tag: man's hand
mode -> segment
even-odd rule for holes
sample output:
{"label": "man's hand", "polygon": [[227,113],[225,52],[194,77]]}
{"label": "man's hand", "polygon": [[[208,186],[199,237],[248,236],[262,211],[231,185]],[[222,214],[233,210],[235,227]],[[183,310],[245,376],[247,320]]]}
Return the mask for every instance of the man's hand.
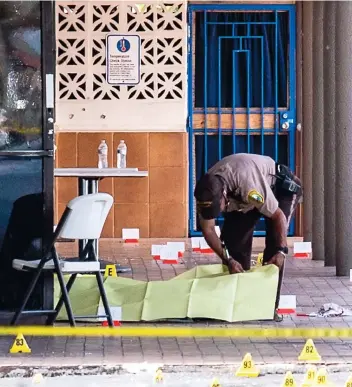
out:
{"label": "man's hand", "polygon": [[283,266],[285,258],[283,254],[279,253],[275,254],[266,264],[273,264],[277,266],[280,270]]}
{"label": "man's hand", "polygon": [[230,258],[229,263],[228,261],[228,265],[229,273],[232,274],[239,273],[243,273],[244,271],[244,270],[241,264],[233,259],[234,258]]}

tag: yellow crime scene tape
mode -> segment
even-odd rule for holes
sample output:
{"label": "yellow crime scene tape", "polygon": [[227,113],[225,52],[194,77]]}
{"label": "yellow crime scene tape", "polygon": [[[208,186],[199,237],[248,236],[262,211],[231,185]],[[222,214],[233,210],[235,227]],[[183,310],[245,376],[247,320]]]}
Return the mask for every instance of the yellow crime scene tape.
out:
{"label": "yellow crime scene tape", "polygon": [[230,337],[234,338],[238,337],[257,338],[255,337],[266,338],[348,338],[352,339],[352,328],[260,328],[242,327],[238,328],[226,327],[160,327],[141,326],[135,327],[113,327],[115,328],[93,326],[95,327],[79,326],[80,327],[41,326],[0,326],[0,336],[8,336],[20,334],[31,336],[80,336],[133,337]]}

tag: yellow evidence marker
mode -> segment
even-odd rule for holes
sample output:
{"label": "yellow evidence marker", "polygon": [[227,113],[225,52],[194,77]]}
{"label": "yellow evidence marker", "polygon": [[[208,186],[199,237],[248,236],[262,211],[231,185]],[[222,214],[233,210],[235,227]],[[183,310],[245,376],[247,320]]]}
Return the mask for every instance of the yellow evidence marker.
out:
{"label": "yellow evidence marker", "polygon": [[308,339],[306,342],[302,351],[298,358],[299,361],[317,362],[321,361],[321,357],[318,352],[316,348],[312,339]]}
{"label": "yellow evidence marker", "polygon": [[10,349],[10,353],[31,353],[31,350],[26,341],[23,335],[24,334],[18,334],[16,337],[14,342],[11,348]]}
{"label": "yellow evidence marker", "polygon": [[327,386],[331,384],[328,381],[327,372],[326,368],[320,368],[316,374],[315,378],[313,382],[312,386]]}
{"label": "yellow evidence marker", "polygon": [[117,277],[117,274],[116,267],[113,263],[112,265],[106,265],[105,272],[104,271],[104,276],[105,278],[110,276],[113,277]]}
{"label": "yellow evidence marker", "polygon": [[255,365],[252,359],[251,353],[247,353],[244,357],[240,366],[235,375],[237,376],[244,377],[258,377],[260,371]]}
{"label": "yellow evidence marker", "polygon": [[164,378],[163,379],[163,374],[161,369],[158,369],[155,374],[154,378],[154,382],[157,383],[162,383]]}
{"label": "yellow evidence marker", "polygon": [[[317,370],[315,366],[310,366],[312,367],[309,367],[306,373],[301,387],[310,387],[312,386],[315,379],[316,374]],[[352,385],[350,386],[351,387],[352,387]]]}
{"label": "yellow evidence marker", "polygon": [[39,384],[44,381],[44,379],[41,373],[38,373],[34,375],[32,379],[32,383],[35,384]]}
{"label": "yellow evidence marker", "polygon": [[257,259],[256,266],[263,266],[263,253],[259,253]]}
{"label": "yellow evidence marker", "polygon": [[352,375],[350,376],[349,376],[348,380],[346,382],[345,387],[352,387]]}
{"label": "yellow evidence marker", "polygon": [[297,387],[297,385],[291,371],[288,371],[286,374],[282,384],[281,387]]}
{"label": "yellow evidence marker", "polygon": [[217,380],[219,379],[214,378],[211,383],[210,387],[221,387],[221,385],[219,381]]}

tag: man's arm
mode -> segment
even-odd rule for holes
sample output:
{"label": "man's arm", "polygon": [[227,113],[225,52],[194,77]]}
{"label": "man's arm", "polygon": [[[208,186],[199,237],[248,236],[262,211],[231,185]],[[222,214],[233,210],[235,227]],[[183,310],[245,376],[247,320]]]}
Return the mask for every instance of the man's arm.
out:
{"label": "man's arm", "polygon": [[[279,207],[275,212],[271,218],[273,222],[274,231],[276,242],[276,247],[287,247],[287,222],[286,218],[284,214]],[[274,264],[280,269],[283,267],[285,256],[282,252],[277,252],[266,264]]]}
{"label": "man's arm", "polygon": [[220,258],[225,265],[229,264],[227,258],[224,254],[221,241],[217,235],[215,229],[215,219],[207,220],[203,219],[200,215],[199,217],[200,221],[200,225],[202,229],[203,235],[206,241],[210,247]]}
{"label": "man's arm", "polygon": [[274,213],[271,219],[273,223],[274,232],[276,240],[276,246],[279,247],[287,247],[287,222],[286,217],[283,212],[280,208],[277,208],[277,209]]}
{"label": "man's arm", "polygon": [[225,266],[227,266],[230,274],[239,273],[245,272],[241,264],[231,257],[227,256],[224,252],[221,241],[217,235],[215,229],[215,219],[209,220],[205,220],[200,217],[200,223],[203,233],[204,237],[208,244],[213,250],[220,258]]}

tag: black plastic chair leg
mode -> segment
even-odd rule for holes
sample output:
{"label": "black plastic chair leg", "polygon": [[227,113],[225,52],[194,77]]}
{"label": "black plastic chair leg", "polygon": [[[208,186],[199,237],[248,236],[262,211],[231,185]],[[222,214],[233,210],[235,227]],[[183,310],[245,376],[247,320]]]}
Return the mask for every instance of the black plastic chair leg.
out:
{"label": "black plastic chair leg", "polygon": [[[60,312],[62,307],[64,304],[64,294],[63,291],[58,302],[55,308],[55,313],[52,313],[54,314],[48,316],[46,323],[46,325],[53,325],[57,317]],[[74,283],[77,276],[77,274],[74,274],[70,276],[69,280],[65,286],[67,291],[67,293],[68,295]]]}
{"label": "black plastic chair leg", "polygon": [[107,318],[109,327],[114,327],[113,319],[112,317],[110,308],[108,302],[107,297],[103,283],[102,275],[99,271],[96,275],[97,281],[101,296],[103,304]]}
{"label": "black plastic chair leg", "polygon": [[20,308],[16,311],[10,323],[10,325],[16,325],[24,310],[33,292],[42,272],[45,262],[41,262],[36,271],[35,275],[34,275],[30,284],[27,290],[23,301]]}

